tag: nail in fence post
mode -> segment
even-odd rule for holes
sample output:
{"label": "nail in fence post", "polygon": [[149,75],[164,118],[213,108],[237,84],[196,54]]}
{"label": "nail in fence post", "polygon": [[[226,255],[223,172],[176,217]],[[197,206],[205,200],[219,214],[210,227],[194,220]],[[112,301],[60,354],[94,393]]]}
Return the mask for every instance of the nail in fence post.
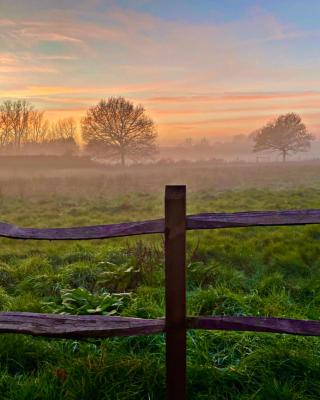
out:
{"label": "nail in fence post", "polygon": [[166,305],[166,395],[167,400],[186,400],[186,275],[185,267],[186,251],[186,186],[166,186],[165,199],[165,283]]}

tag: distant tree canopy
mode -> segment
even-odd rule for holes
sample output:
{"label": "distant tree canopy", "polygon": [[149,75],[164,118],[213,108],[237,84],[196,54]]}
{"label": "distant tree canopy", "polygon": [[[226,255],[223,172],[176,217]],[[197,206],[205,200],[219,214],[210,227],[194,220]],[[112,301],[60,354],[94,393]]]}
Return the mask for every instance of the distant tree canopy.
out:
{"label": "distant tree canopy", "polygon": [[75,139],[77,132],[77,125],[74,119],[72,118],[65,118],[52,123],[49,135],[50,136],[50,140],[62,140],[60,139],[66,140]]}
{"label": "distant tree canopy", "polygon": [[107,100],[102,100],[95,106],[90,108],[82,121],[82,136],[88,152],[98,155],[103,155],[119,158],[122,165],[125,165],[127,158],[134,159],[144,158],[153,155],[157,150],[156,142],[157,136],[156,128],[153,120],[146,115],[145,110],[141,105],[135,105],[122,97],[112,97]]}
{"label": "distant tree canopy", "polygon": [[8,100],[0,104],[0,151],[14,154],[23,153],[31,153],[35,152],[40,153],[67,154],[74,153],[77,149],[76,136],[77,128],[75,120],[71,118],[62,119],[50,124],[46,118],[43,111],[37,111],[27,100],[18,100],[14,101]]}
{"label": "distant tree canopy", "polygon": [[[81,132],[86,151],[102,158],[115,158],[124,166],[128,159],[133,160],[145,159],[155,154],[159,150],[156,143],[157,137],[157,132],[154,121],[147,115],[143,106],[135,104],[122,97],[111,97],[106,100],[102,99],[98,104],[89,108],[81,123]],[[50,123],[45,117],[45,112],[35,109],[33,105],[26,100],[6,100],[0,103],[0,154],[49,155],[65,155],[75,154],[80,150],[76,140],[78,131],[76,121],[72,118],[63,118]],[[249,135],[236,135],[229,141],[212,143],[206,138],[195,140],[189,138],[174,150],[183,157],[210,157],[214,154],[234,155],[245,154],[252,149],[252,141],[255,141],[253,152],[270,151],[281,153],[284,162],[289,154],[309,150],[311,142],[314,138],[308,131],[298,114],[289,113],[280,116]]]}
{"label": "distant tree canopy", "polygon": [[30,127],[34,120],[31,116],[36,116],[32,106],[28,102],[24,100],[12,101],[9,100],[4,102],[0,106],[0,142],[2,147],[6,147],[11,146],[18,151],[22,148],[21,147],[28,137],[30,129]]}
{"label": "distant tree canopy", "polygon": [[63,118],[65,119],[60,119],[52,123],[50,129],[48,133],[46,144],[56,153],[63,148],[63,155],[71,155],[76,153],[78,149],[78,146],[76,142],[77,130],[77,126],[76,121],[72,118]]}
{"label": "distant tree canopy", "polygon": [[302,122],[301,117],[297,114],[291,113],[280,116],[272,122],[271,121],[253,134],[253,140],[255,141],[254,152],[267,151],[281,152],[283,161],[285,162],[288,154],[309,150],[311,141],[315,138],[307,131],[306,127]]}

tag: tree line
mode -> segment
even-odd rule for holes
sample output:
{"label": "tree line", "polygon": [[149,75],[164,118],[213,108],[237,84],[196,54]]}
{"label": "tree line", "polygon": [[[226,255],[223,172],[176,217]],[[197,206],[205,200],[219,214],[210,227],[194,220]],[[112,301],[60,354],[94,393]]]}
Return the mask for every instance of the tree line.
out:
{"label": "tree line", "polygon": [[[123,166],[127,159],[136,160],[154,155],[157,151],[156,141],[157,137],[157,132],[154,121],[146,115],[145,110],[141,105],[135,105],[122,97],[113,97],[106,100],[102,100],[95,106],[89,108],[86,115],[81,121],[81,135],[83,140],[85,152],[98,157],[111,159],[118,158]],[[36,109],[26,100],[6,100],[0,106],[0,152],[15,154],[27,153],[33,150],[44,153],[56,153],[60,149],[64,153],[74,153],[78,147],[76,139],[78,127],[74,118],[61,119],[50,123],[45,117],[45,113]]]}
{"label": "tree line", "polygon": [[36,109],[26,100],[5,100],[0,106],[0,151],[12,154],[20,154],[22,151],[27,152],[33,149],[44,153],[50,150],[54,153],[64,152],[65,153],[75,152],[77,149],[76,137],[77,129],[76,121],[72,118],[61,119],[50,123],[45,117],[45,113]]}
{"label": "tree line", "polygon": [[245,150],[251,141],[251,151],[256,152],[273,152],[278,153],[282,156],[282,160],[285,162],[288,156],[300,152],[304,152],[310,150],[311,142],[316,138],[309,131],[299,115],[295,113],[288,113],[279,116],[266,124],[259,129],[247,135],[237,135],[233,136],[232,140],[228,142],[217,142],[212,146],[205,137],[196,142],[189,138],[184,141],[184,148],[193,151],[202,150],[200,151],[212,154],[216,149],[225,150]]}
{"label": "tree line", "polygon": [[[103,99],[96,105],[89,108],[81,121],[81,135],[85,152],[91,155],[105,159],[116,159],[124,166],[128,159],[133,160],[145,159],[156,154],[158,150],[157,143],[157,131],[155,123],[147,114],[143,106],[134,104],[122,97],[111,97],[107,100]],[[38,152],[59,154],[74,153],[77,149],[77,122],[72,118],[61,119],[51,123],[46,119],[43,111],[36,110],[27,100],[6,100],[0,106],[0,150],[17,154],[36,148]],[[254,142],[253,152],[269,151],[281,153],[284,162],[289,154],[308,150],[314,137],[307,129],[299,115],[294,113],[288,113],[277,118],[251,134],[250,136]],[[208,148],[208,144],[204,138],[200,145]]]}

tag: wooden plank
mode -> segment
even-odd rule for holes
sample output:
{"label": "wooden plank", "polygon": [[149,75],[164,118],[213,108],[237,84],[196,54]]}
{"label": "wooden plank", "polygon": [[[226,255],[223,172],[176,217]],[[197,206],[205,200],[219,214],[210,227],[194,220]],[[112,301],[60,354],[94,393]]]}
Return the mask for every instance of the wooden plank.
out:
{"label": "wooden plank", "polygon": [[165,284],[166,306],[166,390],[167,400],[186,400],[186,276],[185,266],[186,242],[186,186],[167,186],[165,193]]}
{"label": "wooden plank", "polygon": [[5,223],[0,223],[0,236],[9,238],[18,239],[52,240],[78,240],[99,239],[146,234],[163,233],[164,231],[164,222],[163,218],[158,220],[153,220],[137,222],[132,222],[106,225],[88,226],[83,227],[36,229],[38,228],[21,228],[17,226]]}
{"label": "wooden plank", "polygon": [[99,338],[118,336],[127,336],[152,334],[164,332],[165,328],[165,323],[164,319],[157,319],[153,320],[134,318],[94,315],[96,316],[86,315],[69,315],[47,314],[32,313],[12,312],[0,312],[0,333],[17,333],[38,336],[56,337],[65,338],[82,338],[86,337]]}
{"label": "wooden plank", "polygon": [[272,226],[293,225],[320,224],[320,209],[314,210],[297,210],[275,211],[257,211],[228,213],[206,213],[195,215],[187,216],[187,229],[190,230],[209,229],[242,227],[259,226]]}
{"label": "wooden plank", "polygon": [[228,316],[219,316],[205,317],[202,316],[198,317],[189,317],[187,320],[188,329],[224,330],[231,331],[251,331],[258,332],[281,333],[310,336],[320,336],[320,321],[308,320],[300,320],[283,318],[263,317],[256,317],[242,316],[238,317]]}
{"label": "wooden plank", "polygon": [[[13,225],[4,222],[0,223],[0,237],[4,237],[16,239],[59,240],[78,240],[101,239],[148,234],[164,233],[164,219],[158,219],[156,220],[140,221],[115,224],[79,227],[38,229],[36,228],[23,228]],[[187,216],[187,230],[213,229],[258,226],[272,226],[293,225],[320,224],[320,210],[288,210],[286,211],[259,211],[228,213],[209,213]]]}
{"label": "wooden plank", "polygon": [[[45,314],[14,312],[0,312],[0,333],[29,334],[27,335],[67,338],[78,338],[91,337],[99,338],[117,336],[146,335],[165,332],[166,326],[164,319],[144,319],[124,317],[102,316]],[[191,317],[187,318],[187,329],[194,329],[220,330],[237,331],[248,331],[272,333],[283,333],[310,336],[320,336],[320,321],[310,320],[300,320],[284,318],[262,317],[243,317],[221,316],[213,316],[211,317]],[[170,332],[170,326],[166,327]]]}

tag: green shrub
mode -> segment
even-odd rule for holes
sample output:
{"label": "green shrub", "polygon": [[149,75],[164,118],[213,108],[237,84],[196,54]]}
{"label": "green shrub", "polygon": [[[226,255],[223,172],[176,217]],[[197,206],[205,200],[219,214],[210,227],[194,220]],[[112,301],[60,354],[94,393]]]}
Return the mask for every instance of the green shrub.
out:
{"label": "green shrub", "polygon": [[82,287],[90,291],[94,290],[99,274],[101,271],[101,267],[95,266],[96,265],[91,265],[85,262],[77,262],[68,265],[60,269],[60,274],[64,285],[68,287],[69,286],[72,288]]}
{"label": "green shrub", "polygon": [[9,309],[10,309],[11,303],[12,298],[8,295],[3,287],[0,287],[0,309],[1,311],[5,311]]}
{"label": "green shrub", "polygon": [[122,315],[131,316],[135,316],[141,318],[159,318],[164,316],[164,288],[157,288],[141,286],[136,290],[135,294],[132,299],[132,300],[124,310]]}
{"label": "green shrub", "polygon": [[62,279],[61,275],[57,274],[49,273],[50,274],[45,274],[29,276],[24,279],[18,283],[16,289],[19,294],[25,292],[29,292],[41,297],[45,297],[57,295],[62,287]]}
{"label": "green shrub", "polygon": [[10,311],[32,312],[37,312],[39,313],[43,311],[42,307],[43,299],[43,298],[38,296],[31,292],[24,292],[26,293],[17,294],[13,296],[11,301],[10,302]]}
{"label": "green shrub", "polygon": [[231,289],[244,289],[248,286],[246,277],[243,272],[231,267],[226,266],[216,263],[193,262],[187,266],[188,281],[190,288],[201,287],[220,286],[222,285]]}
{"label": "green shrub", "polygon": [[102,264],[109,269],[108,270],[100,273],[97,280],[97,287],[104,288],[110,291],[115,292],[119,292],[131,290],[137,287],[141,283],[142,275],[140,270],[128,265],[118,265],[107,262]]}
{"label": "green shrub", "polygon": [[105,291],[102,291],[98,293],[92,293],[83,288],[79,288],[75,289],[67,289],[61,290],[61,303],[57,304],[52,302],[44,303],[44,310],[49,310],[55,313],[66,314],[84,315],[85,314],[95,314],[110,315],[119,314],[121,311],[127,304],[130,298],[130,295],[126,293],[115,294],[111,294]]}
{"label": "green shrub", "polygon": [[248,310],[248,306],[244,298],[232,292],[226,288],[213,288],[205,290],[197,290],[191,293],[188,298],[190,313],[197,315],[247,315]]}
{"label": "green shrub", "polygon": [[19,262],[14,269],[15,276],[18,280],[22,280],[36,274],[49,274],[53,272],[53,268],[49,262],[45,257],[37,256],[33,256]]}
{"label": "green shrub", "polygon": [[16,281],[15,277],[14,268],[5,263],[1,262],[0,263],[0,286],[2,286],[8,289],[12,288],[14,285]]}
{"label": "green shrub", "polygon": [[266,276],[263,276],[259,283],[257,287],[260,293],[265,294],[271,292],[276,289],[280,289],[285,288],[285,284],[286,284],[284,276],[279,272],[275,272],[271,274]]}

